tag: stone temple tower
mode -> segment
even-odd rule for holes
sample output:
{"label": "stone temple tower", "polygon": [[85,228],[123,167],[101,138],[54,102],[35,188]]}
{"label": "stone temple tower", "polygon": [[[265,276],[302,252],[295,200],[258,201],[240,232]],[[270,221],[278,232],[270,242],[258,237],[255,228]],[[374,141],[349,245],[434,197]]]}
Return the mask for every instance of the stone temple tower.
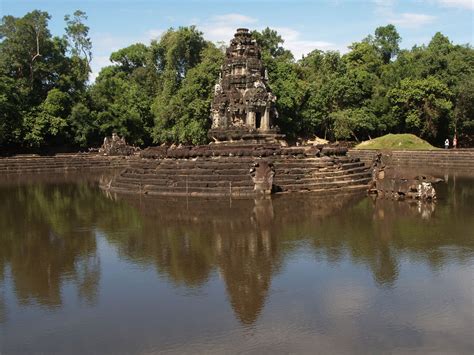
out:
{"label": "stone temple tower", "polygon": [[273,120],[277,115],[275,104],[276,98],[272,93],[267,84],[267,73],[262,63],[260,48],[247,29],[239,28],[230,42],[230,46],[226,49],[225,61],[222,67],[219,80],[214,89],[214,96],[211,107],[212,126],[208,136],[217,141],[242,140],[263,141],[269,141],[277,136],[277,130],[273,126]]}

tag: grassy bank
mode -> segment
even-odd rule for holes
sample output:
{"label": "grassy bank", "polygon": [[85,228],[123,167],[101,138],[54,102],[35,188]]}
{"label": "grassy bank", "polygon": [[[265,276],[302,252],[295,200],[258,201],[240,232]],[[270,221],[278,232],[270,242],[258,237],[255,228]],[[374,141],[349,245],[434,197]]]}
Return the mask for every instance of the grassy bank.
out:
{"label": "grassy bank", "polygon": [[355,147],[355,149],[376,149],[399,150],[433,150],[438,149],[422,139],[412,134],[389,134],[367,141],[362,142]]}

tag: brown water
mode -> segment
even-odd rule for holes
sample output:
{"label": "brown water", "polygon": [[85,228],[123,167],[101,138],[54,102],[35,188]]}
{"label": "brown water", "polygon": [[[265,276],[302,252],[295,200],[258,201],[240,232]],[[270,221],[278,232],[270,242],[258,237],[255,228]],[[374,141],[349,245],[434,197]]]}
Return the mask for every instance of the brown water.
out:
{"label": "brown water", "polygon": [[46,177],[23,180],[0,178],[0,353],[118,354],[168,352],[173,353],[289,353],[474,353],[474,177],[448,176],[448,182],[439,185],[439,199],[435,205],[382,200],[374,201],[364,196],[281,196],[268,200],[229,200],[157,199],[106,195],[99,190],[96,182],[83,176],[79,178]]}

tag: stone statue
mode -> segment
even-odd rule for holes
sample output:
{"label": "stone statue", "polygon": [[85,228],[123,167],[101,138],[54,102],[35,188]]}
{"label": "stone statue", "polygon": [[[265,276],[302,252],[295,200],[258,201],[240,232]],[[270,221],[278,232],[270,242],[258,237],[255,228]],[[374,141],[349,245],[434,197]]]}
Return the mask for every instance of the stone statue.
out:
{"label": "stone statue", "polygon": [[218,128],[220,124],[220,117],[219,110],[214,109],[211,111],[212,123],[212,128]]}
{"label": "stone statue", "polygon": [[254,82],[254,87],[257,88],[261,88],[266,89],[265,84],[260,80],[258,80]]}
{"label": "stone statue", "polygon": [[112,156],[121,155],[127,156],[132,154],[139,149],[138,148],[130,146],[127,144],[124,137],[119,137],[117,133],[113,132],[111,137],[104,137],[103,146],[99,149],[99,153],[106,155]]}
{"label": "stone statue", "polygon": [[254,163],[250,170],[250,175],[255,185],[254,190],[262,194],[271,194],[273,185],[273,178],[275,174],[275,170],[273,164],[265,160]]}

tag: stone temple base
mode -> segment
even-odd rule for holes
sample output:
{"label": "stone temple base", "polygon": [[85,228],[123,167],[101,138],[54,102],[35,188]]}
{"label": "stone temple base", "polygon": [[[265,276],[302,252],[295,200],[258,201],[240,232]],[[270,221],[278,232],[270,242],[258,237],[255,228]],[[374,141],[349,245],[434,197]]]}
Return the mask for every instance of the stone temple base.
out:
{"label": "stone temple base", "polygon": [[160,147],[153,147],[140,152],[141,159],[131,162],[129,167],[110,180],[101,182],[101,188],[112,192],[180,196],[219,196],[248,197],[271,193],[300,192],[333,192],[366,191],[371,178],[370,170],[357,159],[347,157],[345,148],[332,146],[310,147],[282,147],[278,144],[266,144],[252,145],[251,144],[214,144],[203,146],[186,146],[174,148]]}
{"label": "stone temple base", "polygon": [[231,144],[236,142],[240,144],[263,144],[267,143],[274,144],[284,141],[285,135],[279,133],[277,129],[266,130],[266,131],[233,128],[231,129],[212,129],[208,131],[208,137],[215,143],[221,144],[222,143],[227,144]]}

